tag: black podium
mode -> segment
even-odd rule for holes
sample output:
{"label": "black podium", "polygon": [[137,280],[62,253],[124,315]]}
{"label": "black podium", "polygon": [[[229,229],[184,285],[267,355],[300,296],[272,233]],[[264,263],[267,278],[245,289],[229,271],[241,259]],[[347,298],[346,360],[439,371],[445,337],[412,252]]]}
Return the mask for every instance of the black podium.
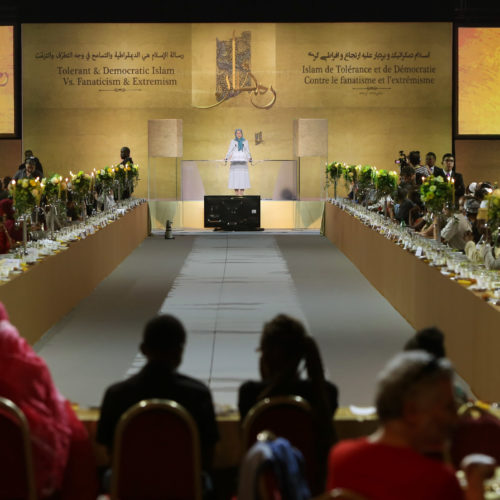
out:
{"label": "black podium", "polygon": [[261,230],[260,225],[260,196],[232,196],[215,195],[204,197],[204,228],[215,228],[232,231],[242,231]]}

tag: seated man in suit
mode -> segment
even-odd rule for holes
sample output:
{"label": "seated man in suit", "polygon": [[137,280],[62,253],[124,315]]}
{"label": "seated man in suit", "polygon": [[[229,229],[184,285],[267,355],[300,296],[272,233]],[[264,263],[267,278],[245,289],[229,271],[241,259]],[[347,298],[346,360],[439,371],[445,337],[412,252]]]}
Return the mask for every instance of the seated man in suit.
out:
{"label": "seated man in suit", "polygon": [[101,407],[101,412],[97,430],[97,441],[112,451],[115,430],[121,415],[133,405],[145,399],[159,398],[172,400],[183,406],[195,420],[199,432],[203,470],[210,470],[214,448],[219,436],[210,390],[203,383],[177,372],[177,368],[181,363],[186,337],[186,333],[181,322],[171,315],[158,315],[146,324],[140,349],[148,361],[139,373],[121,382],[115,383],[107,389]]}
{"label": "seated man in suit", "polygon": [[452,467],[433,457],[442,454],[458,422],[453,390],[453,370],[449,361],[444,358],[437,359],[425,351],[409,351],[397,355],[388,363],[379,376],[375,400],[380,423],[379,429],[371,436],[342,441],[331,450],[329,459],[327,489],[342,488],[351,490],[371,500],[443,500],[483,499],[483,480],[494,472],[494,460],[483,455],[477,458],[477,463],[473,465],[471,455],[465,468],[468,481],[468,488],[464,495]]}

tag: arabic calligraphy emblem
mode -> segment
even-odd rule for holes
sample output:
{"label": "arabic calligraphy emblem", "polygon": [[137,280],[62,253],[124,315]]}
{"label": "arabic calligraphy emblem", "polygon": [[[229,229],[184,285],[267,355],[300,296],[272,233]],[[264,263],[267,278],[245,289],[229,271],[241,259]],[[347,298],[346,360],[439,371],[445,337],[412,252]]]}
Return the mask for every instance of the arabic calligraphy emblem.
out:
{"label": "arabic calligraphy emblem", "polygon": [[208,109],[217,106],[230,99],[239,95],[244,92],[250,93],[250,101],[253,106],[260,109],[268,109],[272,107],[276,100],[276,92],[271,85],[268,87],[261,85],[251,71],[251,31],[243,31],[239,37],[233,31],[233,37],[229,40],[216,40],[216,91],[215,93],[216,103],[208,106],[194,106],[203,109]]}
{"label": "arabic calligraphy emblem", "polygon": [[6,86],[9,80],[9,74],[6,72],[0,72],[0,87]]}

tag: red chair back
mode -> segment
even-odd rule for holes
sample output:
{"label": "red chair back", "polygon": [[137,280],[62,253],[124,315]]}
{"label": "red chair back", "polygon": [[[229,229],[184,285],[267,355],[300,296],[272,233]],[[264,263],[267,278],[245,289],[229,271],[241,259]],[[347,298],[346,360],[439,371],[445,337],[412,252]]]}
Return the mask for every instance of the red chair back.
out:
{"label": "red chair back", "polygon": [[321,493],[320,476],[320,466],[316,447],[318,435],[316,435],[311,408],[308,402],[298,396],[280,396],[265,399],[256,404],[250,411],[243,422],[243,439],[244,449],[248,450],[256,441],[259,433],[265,430],[271,431],[276,436],[285,438],[303,454],[305,465],[305,476],[313,494]]}
{"label": "red chair back", "polygon": [[111,498],[123,500],[150,500],[161,499],[192,500],[201,498],[201,463],[198,431],[194,420],[182,406],[170,400],[146,400],[134,405],[121,417],[116,433],[113,457]]}
{"label": "red chair back", "polygon": [[496,459],[497,463],[500,463],[500,419],[489,412],[473,404],[468,404],[460,409],[459,414],[460,414],[459,423],[452,440],[450,451],[453,465],[458,469],[461,461],[467,454],[480,453],[491,456]]}
{"label": "red chair back", "polygon": [[37,500],[36,490],[29,425],[21,409],[7,398],[0,397],[0,469],[1,473],[0,490],[0,500]]}

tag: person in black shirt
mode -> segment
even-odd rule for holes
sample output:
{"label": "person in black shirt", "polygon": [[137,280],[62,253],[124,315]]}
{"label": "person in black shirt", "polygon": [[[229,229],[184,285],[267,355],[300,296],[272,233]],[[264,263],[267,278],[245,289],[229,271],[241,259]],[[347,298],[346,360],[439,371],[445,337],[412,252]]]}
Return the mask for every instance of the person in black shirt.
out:
{"label": "person in black shirt", "polygon": [[203,467],[205,471],[210,471],[214,448],[219,436],[211,394],[208,388],[202,382],[176,372],[181,363],[186,337],[186,333],[181,322],[171,315],[158,315],[146,324],[140,349],[147,359],[147,363],[140,372],[124,381],[112,385],[106,390],[102,404],[97,430],[97,441],[107,447],[112,452],[115,429],[122,414],[135,404],[145,399],[159,398],[172,400],[183,406],[195,420],[199,433]]}
{"label": "person in black shirt", "polygon": [[452,180],[454,181],[455,197],[455,205],[458,206],[458,201],[465,193],[465,186],[462,174],[456,172],[454,156],[450,153],[443,154],[442,163],[445,175],[445,179]]}
{"label": "person in black shirt", "polygon": [[[276,396],[295,395],[300,396],[310,403],[313,410],[313,415],[320,438],[316,444],[318,460],[320,464],[326,464],[326,458],[329,448],[337,439],[332,419],[338,406],[338,388],[333,384],[325,380],[321,357],[316,343],[312,337],[307,334],[301,322],[287,315],[281,314],[264,325],[259,348],[261,354],[260,363],[261,381],[246,381],[239,387],[238,406],[242,421],[253,406],[258,402],[266,398]],[[307,371],[307,378],[300,378],[300,366],[303,360]]]}
{"label": "person in black shirt", "polygon": [[133,164],[133,161],[130,155],[130,149],[127,147],[122,147],[120,151],[120,157],[122,161],[121,161],[120,165]]}

